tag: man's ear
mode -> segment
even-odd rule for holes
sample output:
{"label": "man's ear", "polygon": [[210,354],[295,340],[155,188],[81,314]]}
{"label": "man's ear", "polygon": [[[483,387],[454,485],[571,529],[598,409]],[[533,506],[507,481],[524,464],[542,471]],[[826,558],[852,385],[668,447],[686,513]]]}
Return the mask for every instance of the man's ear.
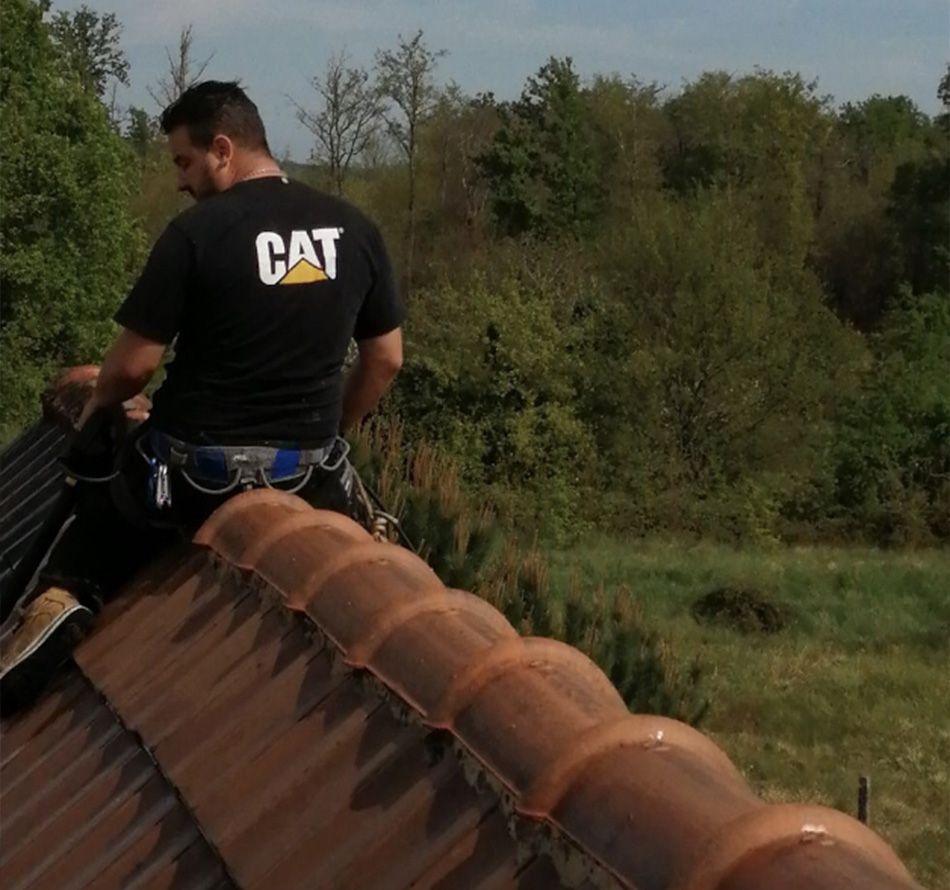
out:
{"label": "man's ear", "polygon": [[213,137],[210,151],[214,156],[219,166],[224,166],[231,162],[234,152],[234,145],[231,139],[226,135],[222,134],[218,134]]}

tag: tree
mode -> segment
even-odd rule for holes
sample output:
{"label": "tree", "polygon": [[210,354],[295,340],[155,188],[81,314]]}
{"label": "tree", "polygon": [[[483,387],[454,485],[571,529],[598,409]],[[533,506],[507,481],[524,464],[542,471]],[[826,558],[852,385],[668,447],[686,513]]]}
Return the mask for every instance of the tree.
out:
{"label": "tree", "polygon": [[850,151],[851,168],[862,183],[877,194],[884,194],[892,183],[897,167],[903,163],[921,159],[926,153],[926,138],[931,123],[910,98],[903,96],[883,96],[876,94],[861,102],[844,104],[839,115],[840,125],[847,140]]}
{"label": "tree", "polygon": [[794,269],[806,261],[813,234],[814,215],[810,187],[812,173],[832,132],[833,121],[827,97],[817,94],[817,83],[804,80],[799,74],[757,70],[754,74],[738,78],[726,72],[706,72],[667,102],[665,107],[672,124],[672,137],[664,158],[665,176],[668,185],[683,195],[710,188],[728,188],[740,194],[766,243]]}
{"label": "tree", "polygon": [[822,152],[818,169],[815,238],[811,259],[829,289],[837,313],[863,330],[873,330],[897,293],[901,280],[909,281],[917,293],[933,289],[946,279],[946,247],[948,236],[946,197],[948,193],[946,135],[905,96],[881,96],[876,94],[861,102],[846,104],[840,109],[832,133]]}
{"label": "tree", "polygon": [[55,14],[49,24],[50,35],[69,66],[77,74],[84,89],[103,100],[111,78],[125,86],[129,85],[129,64],[119,44],[122,28],[114,13],[99,14],[84,4],[74,12],[60,11]]}
{"label": "tree", "polygon": [[908,283],[914,294],[942,291],[950,298],[950,177],[950,154],[917,163],[907,163],[898,168],[891,190],[887,210],[887,217],[892,226],[896,265],[902,280]]}
{"label": "tree", "polygon": [[611,246],[611,276],[620,283],[616,296],[602,311],[582,417],[595,428],[605,471],[604,490],[622,492],[624,509],[640,511],[628,521],[724,535],[773,534],[783,501],[812,477],[829,437],[831,412],[851,387],[860,353],[860,339],[842,326],[828,310],[815,277],[802,268],[793,276],[784,261],[763,243],[739,195],[705,193],[690,199],[659,198],[634,210],[630,222]]}
{"label": "tree", "polygon": [[423,31],[419,30],[409,41],[399,35],[396,50],[381,50],[376,53],[377,84],[380,94],[393,104],[384,114],[387,130],[406,158],[408,165],[407,247],[405,279],[407,292],[411,291],[416,220],[416,174],[418,143],[420,126],[431,112],[438,97],[433,75],[438,60],[447,54],[445,50],[431,51],[423,41]]}
{"label": "tree", "polygon": [[111,316],[138,265],[144,244],[127,210],[133,177],[131,152],[110,125],[105,110],[94,94],[83,89],[77,79],[62,77],[64,64],[42,21],[42,7],[32,0],[0,0],[4,34],[0,49],[0,99],[4,112],[0,121],[0,162],[4,178],[4,198],[0,212],[3,248],[0,254],[0,289],[3,295],[3,314],[0,323],[0,430],[6,435],[36,413],[38,393],[59,366],[98,360],[113,331]]}
{"label": "tree", "polygon": [[884,317],[879,331],[870,338],[874,358],[861,391],[842,408],[835,439],[834,504],[830,513],[848,531],[869,534],[880,544],[931,543],[950,540],[950,349],[950,301],[946,292],[914,295],[904,288]]}
{"label": "tree", "polygon": [[128,113],[128,121],[125,133],[125,137],[140,158],[144,159],[154,144],[158,136],[158,128],[156,120],[145,109],[134,106],[130,106]]}
{"label": "tree", "polygon": [[576,235],[590,228],[601,212],[605,195],[601,185],[602,153],[592,131],[592,122],[572,59],[552,58],[527,83],[519,100],[501,109],[501,124],[489,148],[479,157],[478,162],[491,190],[493,212],[502,230],[511,235],[530,233],[544,237],[565,232]]}
{"label": "tree", "polygon": [[[411,355],[392,392],[390,404],[406,423],[410,438],[441,444],[458,459],[465,481],[493,491],[508,513],[527,525],[560,534],[579,530],[584,482],[595,462],[589,430],[577,417],[578,396],[573,387],[576,348],[583,326],[570,323],[573,287],[544,255],[557,252],[542,244],[530,260],[520,255],[520,246],[512,245],[510,251],[500,248],[494,251],[492,273],[454,274],[442,286],[417,289]],[[538,256],[538,267],[527,273],[517,267],[529,265]]]}
{"label": "tree", "polygon": [[148,91],[153,100],[162,108],[166,108],[179,98],[187,89],[199,81],[214,55],[213,53],[201,62],[196,62],[193,56],[193,25],[189,24],[181,29],[177,53],[174,57],[171,50],[166,46],[168,73],[159,79],[154,87],[148,87]]}
{"label": "tree", "polygon": [[461,251],[474,248],[480,243],[486,217],[488,190],[474,160],[490,143],[498,124],[497,108],[492,95],[466,96],[456,83],[449,83],[441,93],[423,129],[420,145],[420,217],[425,221],[426,269],[431,272],[440,259],[457,269]]}
{"label": "tree", "polygon": [[346,52],[341,52],[328,60],[323,78],[314,77],[310,83],[320,97],[321,106],[314,114],[294,101],[297,111],[297,119],[317,138],[311,159],[327,164],[336,193],[342,196],[344,192],[344,182],[352,162],[366,151],[375,135],[382,110],[382,101],[377,87],[369,82],[369,74],[362,68],[347,66]]}
{"label": "tree", "polygon": [[643,83],[634,77],[624,80],[616,75],[606,77],[597,75],[587,89],[585,99],[594,131],[601,146],[600,153],[603,159],[601,189],[613,220],[621,222],[627,217],[630,207],[647,193],[655,191],[662,186],[661,152],[669,137],[670,125],[663,113],[659,99],[661,88],[657,83]]}

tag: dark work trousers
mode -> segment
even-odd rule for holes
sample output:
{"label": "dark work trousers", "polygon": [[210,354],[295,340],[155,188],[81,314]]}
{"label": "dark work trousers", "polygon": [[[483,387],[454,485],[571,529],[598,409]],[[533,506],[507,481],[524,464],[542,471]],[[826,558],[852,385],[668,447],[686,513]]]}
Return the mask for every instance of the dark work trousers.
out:
{"label": "dark work trousers", "polygon": [[[182,540],[190,539],[203,522],[224,502],[242,491],[240,486],[222,494],[210,495],[198,491],[176,470],[169,471],[172,502],[170,506],[158,509],[149,501],[150,466],[134,446],[134,439],[124,446],[118,460],[120,474],[109,483],[80,482],[77,486],[77,502],[75,512],[54,544],[38,579],[39,587],[59,586],[68,590],[95,612],[124,586],[138,570]],[[316,467],[306,485],[295,493],[315,507],[333,510],[355,518],[357,514],[355,502],[342,483],[346,462],[337,469],[329,471]],[[275,488],[292,489],[302,480],[296,479],[273,484]],[[201,483],[211,489],[214,483]],[[142,429],[135,438],[145,434]]]}

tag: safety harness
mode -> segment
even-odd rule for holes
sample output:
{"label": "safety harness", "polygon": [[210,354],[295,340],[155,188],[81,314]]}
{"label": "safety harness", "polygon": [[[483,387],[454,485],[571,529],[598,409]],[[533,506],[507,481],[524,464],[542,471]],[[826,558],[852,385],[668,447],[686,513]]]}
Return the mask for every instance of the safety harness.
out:
{"label": "safety harness", "polygon": [[[341,482],[348,496],[354,495],[365,516],[364,525],[376,540],[398,540],[415,552],[419,551],[403,530],[398,518],[387,512],[378,495],[363,482],[347,460],[351,448],[344,438],[338,437],[316,449],[277,448],[265,446],[197,446],[152,428],[135,438],[134,449],[149,467],[148,499],[156,510],[172,507],[170,470],[175,470],[194,489],[209,496],[227,494],[240,486],[245,490],[261,486],[276,487],[292,495],[304,488],[318,468],[332,473],[343,467]],[[121,474],[121,469],[104,476],[83,475],[64,463],[70,484],[80,481],[106,485]],[[282,484],[300,479],[289,488]]]}
{"label": "safety harness", "polygon": [[320,448],[310,449],[280,448],[264,446],[198,446],[182,441],[163,432],[153,429],[136,441],[135,446],[139,454],[150,466],[149,487],[150,498],[158,509],[171,505],[169,470],[176,470],[196,491],[211,495],[227,494],[238,487],[247,489],[300,480],[291,487],[279,486],[290,494],[299,491],[308,483],[316,468],[332,472],[343,466],[349,452],[349,444],[339,436]]}

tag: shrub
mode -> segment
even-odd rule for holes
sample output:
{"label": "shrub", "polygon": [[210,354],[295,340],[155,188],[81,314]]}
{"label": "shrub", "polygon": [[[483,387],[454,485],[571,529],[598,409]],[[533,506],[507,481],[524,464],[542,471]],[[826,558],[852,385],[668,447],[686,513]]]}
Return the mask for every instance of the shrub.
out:
{"label": "shrub", "polygon": [[42,19],[43,5],[26,0],[2,0],[4,33],[0,48],[0,99],[4,108],[0,124],[0,166],[3,170],[2,230],[4,247],[0,256],[0,289],[3,295],[3,316],[0,322],[0,433],[10,434],[36,410],[39,393],[57,368],[97,360],[115,329],[110,318],[128,284],[141,256],[142,241],[128,210],[133,156],[110,125],[106,110],[93,94],[86,92],[52,44]]}
{"label": "shrub", "polygon": [[602,589],[590,596],[574,581],[564,593],[552,589],[548,565],[536,544],[521,546],[511,528],[503,528],[490,504],[475,507],[460,485],[457,464],[443,452],[426,442],[408,446],[401,423],[385,416],[362,426],[352,437],[353,461],[365,482],[373,487],[444,583],[477,593],[498,608],[521,634],[557,638],[583,651],[607,674],[631,709],[673,717],[695,725],[702,719],[708,705],[701,692],[702,670],[696,658],[684,666],[678,664],[668,644],[653,630],[646,627],[641,610],[629,592],[623,588],[609,595]]}
{"label": "shrub", "polygon": [[786,606],[774,602],[758,591],[746,588],[734,588],[726,586],[713,590],[697,599],[690,610],[696,622],[720,624],[743,633],[761,632],[768,633],[775,633],[782,630],[787,624],[790,615]]}

